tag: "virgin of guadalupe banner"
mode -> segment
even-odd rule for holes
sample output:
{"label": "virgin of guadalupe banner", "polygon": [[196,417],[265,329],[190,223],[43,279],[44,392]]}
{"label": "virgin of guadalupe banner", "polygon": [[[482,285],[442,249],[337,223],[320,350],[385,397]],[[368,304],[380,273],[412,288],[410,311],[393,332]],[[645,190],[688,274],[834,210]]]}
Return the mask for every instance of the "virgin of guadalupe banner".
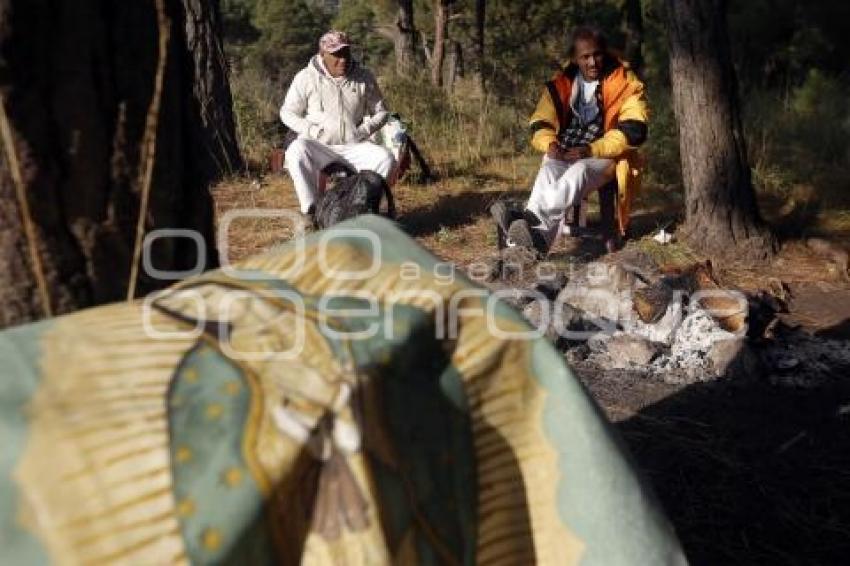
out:
{"label": "virgin of guadalupe banner", "polygon": [[233,270],[205,273],[146,300],[100,307],[0,333],[0,564],[433,564],[672,565],[686,562],[672,529],[621,448],[616,434],[557,352],[545,339],[529,337],[530,327],[512,309],[466,279],[441,277],[437,260],[389,222],[375,217],[363,217],[239,263]]}

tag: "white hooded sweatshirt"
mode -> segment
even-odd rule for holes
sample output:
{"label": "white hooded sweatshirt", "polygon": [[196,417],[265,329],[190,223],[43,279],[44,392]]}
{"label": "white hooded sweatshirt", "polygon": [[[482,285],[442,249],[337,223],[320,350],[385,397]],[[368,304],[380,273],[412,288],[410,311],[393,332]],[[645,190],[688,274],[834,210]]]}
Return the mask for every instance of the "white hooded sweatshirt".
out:
{"label": "white hooded sweatshirt", "polygon": [[377,83],[371,72],[354,62],[344,77],[335,78],[329,75],[317,54],[313,56],[307,66],[296,74],[290,86],[280,111],[280,117],[284,124],[299,135],[331,145],[342,145],[363,141],[383,126],[388,117],[388,111]]}

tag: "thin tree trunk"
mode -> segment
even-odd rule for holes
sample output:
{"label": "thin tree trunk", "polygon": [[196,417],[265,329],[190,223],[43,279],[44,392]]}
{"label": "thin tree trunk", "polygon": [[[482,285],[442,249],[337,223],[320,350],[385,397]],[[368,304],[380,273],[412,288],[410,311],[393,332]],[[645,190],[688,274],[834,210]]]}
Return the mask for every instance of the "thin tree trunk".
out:
{"label": "thin tree trunk", "polygon": [[462,46],[459,41],[453,40],[451,42],[452,49],[450,54],[446,80],[446,90],[450,92],[453,91],[457,79],[464,77],[464,62]]}
{"label": "thin tree trunk", "polygon": [[485,93],[485,66],[486,66],[484,53],[485,35],[486,9],[486,0],[476,0],[475,9],[476,35],[475,33],[475,64],[476,82],[481,93]]}
{"label": "thin tree trunk", "polygon": [[435,29],[434,44],[431,59],[431,78],[434,85],[440,87],[443,85],[443,67],[445,56],[445,42],[448,18],[448,2],[445,0],[435,0]]}
{"label": "thin tree trunk", "polygon": [[[36,245],[53,313],[61,313],[92,305],[126,298],[145,168],[150,163],[150,200],[144,226],[146,234],[157,228],[184,229],[199,233],[207,244],[198,263],[193,242],[186,238],[161,239],[150,249],[153,266],[160,270],[184,270],[199,263],[208,268],[216,265],[209,184],[225,172],[242,167],[235,139],[225,67],[218,36],[219,16],[215,3],[192,0],[111,3],[108,10],[97,0],[0,0],[0,93],[4,100],[13,137],[0,158],[0,327],[40,318],[46,310],[36,289],[36,269],[27,250]],[[25,236],[21,203],[16,196],[7,150],[19,159],[22,182],[35,230],[34,242]],[[137,289],[141,294],[171,283],[141,271]],[[169,31],[161,60],[156,6],[161,6]],[[148,130],[150,141],[143,158],[142,142]],[[149,110],[157,97],[160,101],[148,124]],[[158,69],[162,70],[161,90],[156,88]]]}
{"label": "thin tree trunk", "polygon": [[643,20],[640,0],[625,0],[623,5],[624,19],[624,25],[626,38],[625,47],[625,57],[635,71],[639,71],[643,64],[642,48],[643,38]]}
{"label": "thin tree trunk", "polygon": [[427,41],[427,39],[423,33],[421,36],[422,49],[424,54],[426,62],[430,69],[432,63],[432,53]]}
{"label": "thin tree trunk", "polygon": [[725,3],[721,0],[666,0],[670,53],[670,70],[675,114],[678,126],[682,169],[685,191],[686,217],[682,233],[697,248],[717,258],[737,258],[752,261],[767,260],[776,251],[776,240],[760,218],[750,174],[738,106],[736,79],[731,60],[725,20]]}
{"label": "thin tree trunk", "polygon": [[415,66],[416,56],[416,31],[414,21],[414,9],[412,0],[399,0],[399,9],[396,21],[396,32],[394,42],[396,62],[396,69],[399,74],[406,76],[410,75]]}

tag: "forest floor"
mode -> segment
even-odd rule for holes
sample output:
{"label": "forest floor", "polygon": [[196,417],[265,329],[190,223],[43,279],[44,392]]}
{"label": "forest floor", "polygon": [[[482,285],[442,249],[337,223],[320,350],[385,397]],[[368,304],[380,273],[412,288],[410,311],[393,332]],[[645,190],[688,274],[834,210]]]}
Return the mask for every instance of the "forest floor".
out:
{"label": "forest floor", "polygon": [[[679,384],[638,371],[608,370],[581,364],[572,367],[621,433],[672,520],[693,564],[839,564],[850,556],[850,451],[850,367],[827,368],[830,378],[802,386],[778,385],[766,375]],[[726,265],[717,272],[723,284],[752,293],[776,280],[789,292],[788,312],[781,315],[784,324],[814,338],[850,339],[850,284],[834,263],[817,256],[798,238],[817,234],[846,247],[850,242],[850,211],[822,210],[776,198],[762,198],[763,213],[788,240],[772,265],[756,269],[743,265]],[[463,269],[496,253],[496,235],[486,210],[495,199],[524,199],[539,161],[531,156],[497,155],[473,170],[437,165],[442,180],[426,185],[402,183],[394,190],[402,228],[438,257]],[[642,251],[661,264],[683,265],[702,260],[682,245],[658,245],[649,236],[678,218],[682,200],[672,188],[656,187],[639,198],[633,217],[634,237],[627,246]],[[269,175],[259,179],[233,179],[215,188],[218,216],[237,208],[298,210],[289,177]],[[293,237],[290,227],[275,218],[237,220],[227,235],[230,262],[261,251]],[[591,260],[603,252],[591,243],[568,247],[561,242],[549,257],[556,262],[578,256]]]}

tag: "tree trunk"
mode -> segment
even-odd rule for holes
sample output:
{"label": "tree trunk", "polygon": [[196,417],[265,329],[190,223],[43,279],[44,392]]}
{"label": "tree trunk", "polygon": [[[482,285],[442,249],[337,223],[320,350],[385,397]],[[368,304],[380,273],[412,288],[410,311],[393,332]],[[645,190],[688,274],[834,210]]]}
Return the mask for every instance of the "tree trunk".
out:
{"label": "tree trunk", "polygon": [[[189,128],[189,139],[199,142],[189,148],[194,153],[186,164],[197,169],[195,173],[204,179],[213,180],[220,178],[224,174],[231,174],[240,170],[243,166],[238,150],[233,112],[233,102],[229,85],[227,59],[224,51],[222,21],[218,0],[182,0],[181,19],[184,23],[185,43],[181,47],[184,70],[183,76],[190,81],[187,90],[186,122]],[[177,34],[176,39],[183,40],[183,35]]]}
{"label": "tree trunk", "polygon": [[445,56],[445,41],[448,19],[448,4],[447,0],[435,0],[435,29],[434,44],[431,59],[431,73],[432,83],[440,88],[443,84],[443,67]]}
{"label": "tree trunk", "polygon": [[624,25],[626,38],[624,55],[633,70],[639,71],[643,63],[642,49],[643,37],[643,20],[640,0],[625,0],[623,5]]}
{"label": "tree trunk", "polygon": [[416,57],[416,31],[414,21],[414,10],[412,0],[399,0],[399,9],[396,21],[396,32],[394,40],[394,45],[396,61],[396,69],[398,73],[404,76],[409,76],[415,67]]}
{"label": "tree trunk", "polygon": [[447,71],[446,84],[446,90],[450,92],[453,91],[455,83],[458,78],[463,78],[465,73],[464,64],[463,51],[460,42],[453,40],[451,42],[451,52],[449,58],[449,63]]}
{"label": "tree trunk", "polygon": [[[187,270],[199,263],[208,268],[217,265],[209,184],[224,173],[242,167],[234,132],[226,70],[219,34],[218,3],[199,0],[166,0],[106,3],[95,0],[0,0],[0,89],[12,136],[4,141],[0,169],[0,328],[39,318],[49,310],[37,293],[37,279],[44,281],[52,312],[60,314],[90,305],[124,299],[128,289],[143,185],[151,186],[144,233],[163,228],[191,230],[201,235],[207,246],[198,259],[193,241],[185,237],[160,239],[151,249],[151,263],[157,270]],[[29,205],[34,241],[23,230],[25,219],[11,168],[18,159],[21,185]],[[140,269],[137,291],[142,294],[170,283]],[[41,269],[32,261],[31,246],[36,248]]]}
{"label": "tree trunk", "polygon": [[776,250],[776,240],[760,218],[750,175],[738,106],[736,79],[731,60],[725,20],[725,3],[721,0],[667,0],[668,34],[670,49],[670,68],[675,116],[678,124],[682,170],[685,189],[686,219],[682,228],[684,236],[698,249],[720,259],[735,257],[750,261],[759,261],[769,259]]}
{"label": "tree trunk", "polygon": [[475,21],[476,25],[475,38],[475,64],[476,82],[481,93],[485,93],[485,66],[484,49],[485,33],[486,11],[486,0],[476,0],[475,9]]}

